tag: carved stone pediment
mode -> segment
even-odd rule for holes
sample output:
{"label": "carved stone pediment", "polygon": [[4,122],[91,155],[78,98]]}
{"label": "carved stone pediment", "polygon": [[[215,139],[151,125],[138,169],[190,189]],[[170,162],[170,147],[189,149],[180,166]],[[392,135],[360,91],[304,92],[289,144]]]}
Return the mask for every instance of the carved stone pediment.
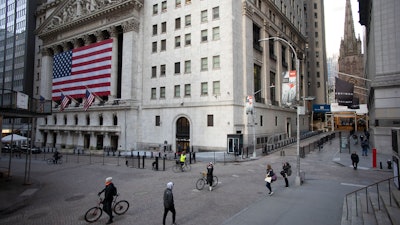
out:
{"label": "carved stone pediment", "polygon": [[61,2],[51,15],[47,19],[36,31],[39,36],[47,36],[56,33],[66,31],[76,26],[81,26],[108,15],[116,14],[116,12],[123,10],[128,10],[139,9],[143,7],[143,0],[70,0]]}

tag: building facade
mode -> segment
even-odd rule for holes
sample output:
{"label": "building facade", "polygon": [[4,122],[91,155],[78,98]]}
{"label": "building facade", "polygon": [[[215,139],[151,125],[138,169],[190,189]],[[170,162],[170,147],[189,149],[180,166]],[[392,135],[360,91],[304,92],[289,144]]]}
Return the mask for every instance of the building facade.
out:
{"label": "building facade", "polygon": [[0,126],[3,134],[7,134],[15,132],[25,135],[28,135],[28,120],[21,118],[24,116],[16,116],[17,112],[13,112],[7,113],[9,106],[13,104],[12,97],[13,93],[20,92],[32,97],[34,92],[32,84],[34,79],[34,74],[32,69],[34,68],[34,46],[35,34],[33,33],[35,26],[35,17],[36,8],[40,1],[14,0],[2,0],[0,3],[0,87],[1,94],[0,107],[2,109],[0,115]]}
{"label": "building facade", "polygon": [[[303,1],[282,1],[180,0],[170,1],[162,0],[152,1],[132,0],[96,1],[56,1],[47,1],[38,11],[37,41],[38,57],[41,61],[37,84],[40,88],[40,94],[56,102],[52,115],[39,120],[36,138],[37,145],[67,148],[80,147],[88,149],[102,149],[109,146],[117,150],[150,149],[157,148],[166,144],[175,151],[186,149],[197,151],[212,150],[234,152],[243,147],[255,144],[260,147],[272,142],[296,136],[297,122],[302,133],[309,129],[308,116],[303,116],[297,121],[295,107],[283,103],[282,90],[285,74],[296,68],[295,59],[291,49],[285,42],[274,40],[259,42],[262,38],[279,37],[290,43],[298,55],[304,55],[306,46]],[[89,48],[110,39],[112,46],[109,93],[100,93],[88,110],[84,110],[85,90],[97,93],[93,84],[77,84],[73,87],[67,86],[54,90],[54,67],[58,55],[70,51],[74,52]],[[298,83],[302,94],[305,92],[305,61],[300,59],[299,70],[301,79]],[[78,93],[71,91],[71,100],[67,107],[61,111],[61,93],[68,95],[71,89],[80,89]],[[255,111],[246,114],[246,100],[251,95]]]}
{"label": "building facade", "polygon": [[306,17],[307,21],[306,26],[306,33],[308,45],[306,52],[307,68],[307,80],[308,92],[303,96],[310,96],[314,97],[313,103],[318,104],[327,104],[328,81],[327,62],[325,42],[325,38],[324,7],[323,0],[311,0],[305,1],[306,7]]}
{"label": "building facade", "polygon": [[400,123],[400,66],[398,62],[400,49],[400,40],[396,36],[400,31],[397,13],[400,8],[400,6],[396,0],[382,1],[359,1],[360,13],[360,24],[366,27],[365,56],[365,74],[370,81],[367,86],[369,94],[368,97],[369,119],[372,146],[379,152],[388,154],[392,154],[392,138],[391,129],[399,129]]}

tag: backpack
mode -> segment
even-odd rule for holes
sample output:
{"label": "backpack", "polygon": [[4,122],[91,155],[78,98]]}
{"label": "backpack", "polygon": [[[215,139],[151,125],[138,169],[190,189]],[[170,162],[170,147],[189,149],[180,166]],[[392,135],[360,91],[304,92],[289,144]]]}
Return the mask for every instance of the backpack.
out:
{"label": "backpack", "polygon": [[271,181],[276,181],[277,179],[277,177],[275,173],[272,173],[274,174],[270,177],[272,178]]}

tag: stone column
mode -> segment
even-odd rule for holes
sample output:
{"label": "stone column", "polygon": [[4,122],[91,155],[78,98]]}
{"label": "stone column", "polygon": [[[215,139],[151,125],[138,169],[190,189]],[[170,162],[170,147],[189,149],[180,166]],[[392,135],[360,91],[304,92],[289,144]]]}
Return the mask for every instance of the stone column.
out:
{"label": "stone column", "polygon": [[54,52],[49,48],[44,48],[41,50],[42,58],[42,64],[40,72],[40,88],[41,86],[40,95],[47,99],[47,100],[51,99],[52,95],[52,80],[53,56],[52,52]]}
{"label": "stone column", "polygon": [[117,98],[118,76],[118,33],[115,27],[112,27],[107,30],[109,32],[111,40],[112,39],[113,39],[112,50],[112,58],[111,75],[110,94],[110,96],[113,98]]}
{"label": "stone column", "polygon": [[137,70],[137,66],[133,66],[138,64],[138,57],[134,57],[137,55],[133,55],[139,51],[137,45],[139,36],[138,38],[137,32],[139,28],[139,22],[134,20],[123,22],[122,26],[124,39],[123,37],[122,60],[122,74],[124,75],[122,78],[122,86],[121,84],[122,91],[121,98],[126,99],[136,99],[138,94],[135,92],[139,89],[133,86],[139,83],[137,75],[136,77],[133,76],[139,74]]}

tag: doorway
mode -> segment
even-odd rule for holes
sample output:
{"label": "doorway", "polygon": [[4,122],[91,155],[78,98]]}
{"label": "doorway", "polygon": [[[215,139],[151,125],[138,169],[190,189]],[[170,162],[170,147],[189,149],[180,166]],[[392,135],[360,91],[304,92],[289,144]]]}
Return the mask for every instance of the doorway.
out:
{"label": "doorway", "polygon": [[185,150],[186,152],[190,152],[190,124],[188,119],[184,117],[181,117],[177,120],[176,125],[176,152],[180,152],[179,153]]}

